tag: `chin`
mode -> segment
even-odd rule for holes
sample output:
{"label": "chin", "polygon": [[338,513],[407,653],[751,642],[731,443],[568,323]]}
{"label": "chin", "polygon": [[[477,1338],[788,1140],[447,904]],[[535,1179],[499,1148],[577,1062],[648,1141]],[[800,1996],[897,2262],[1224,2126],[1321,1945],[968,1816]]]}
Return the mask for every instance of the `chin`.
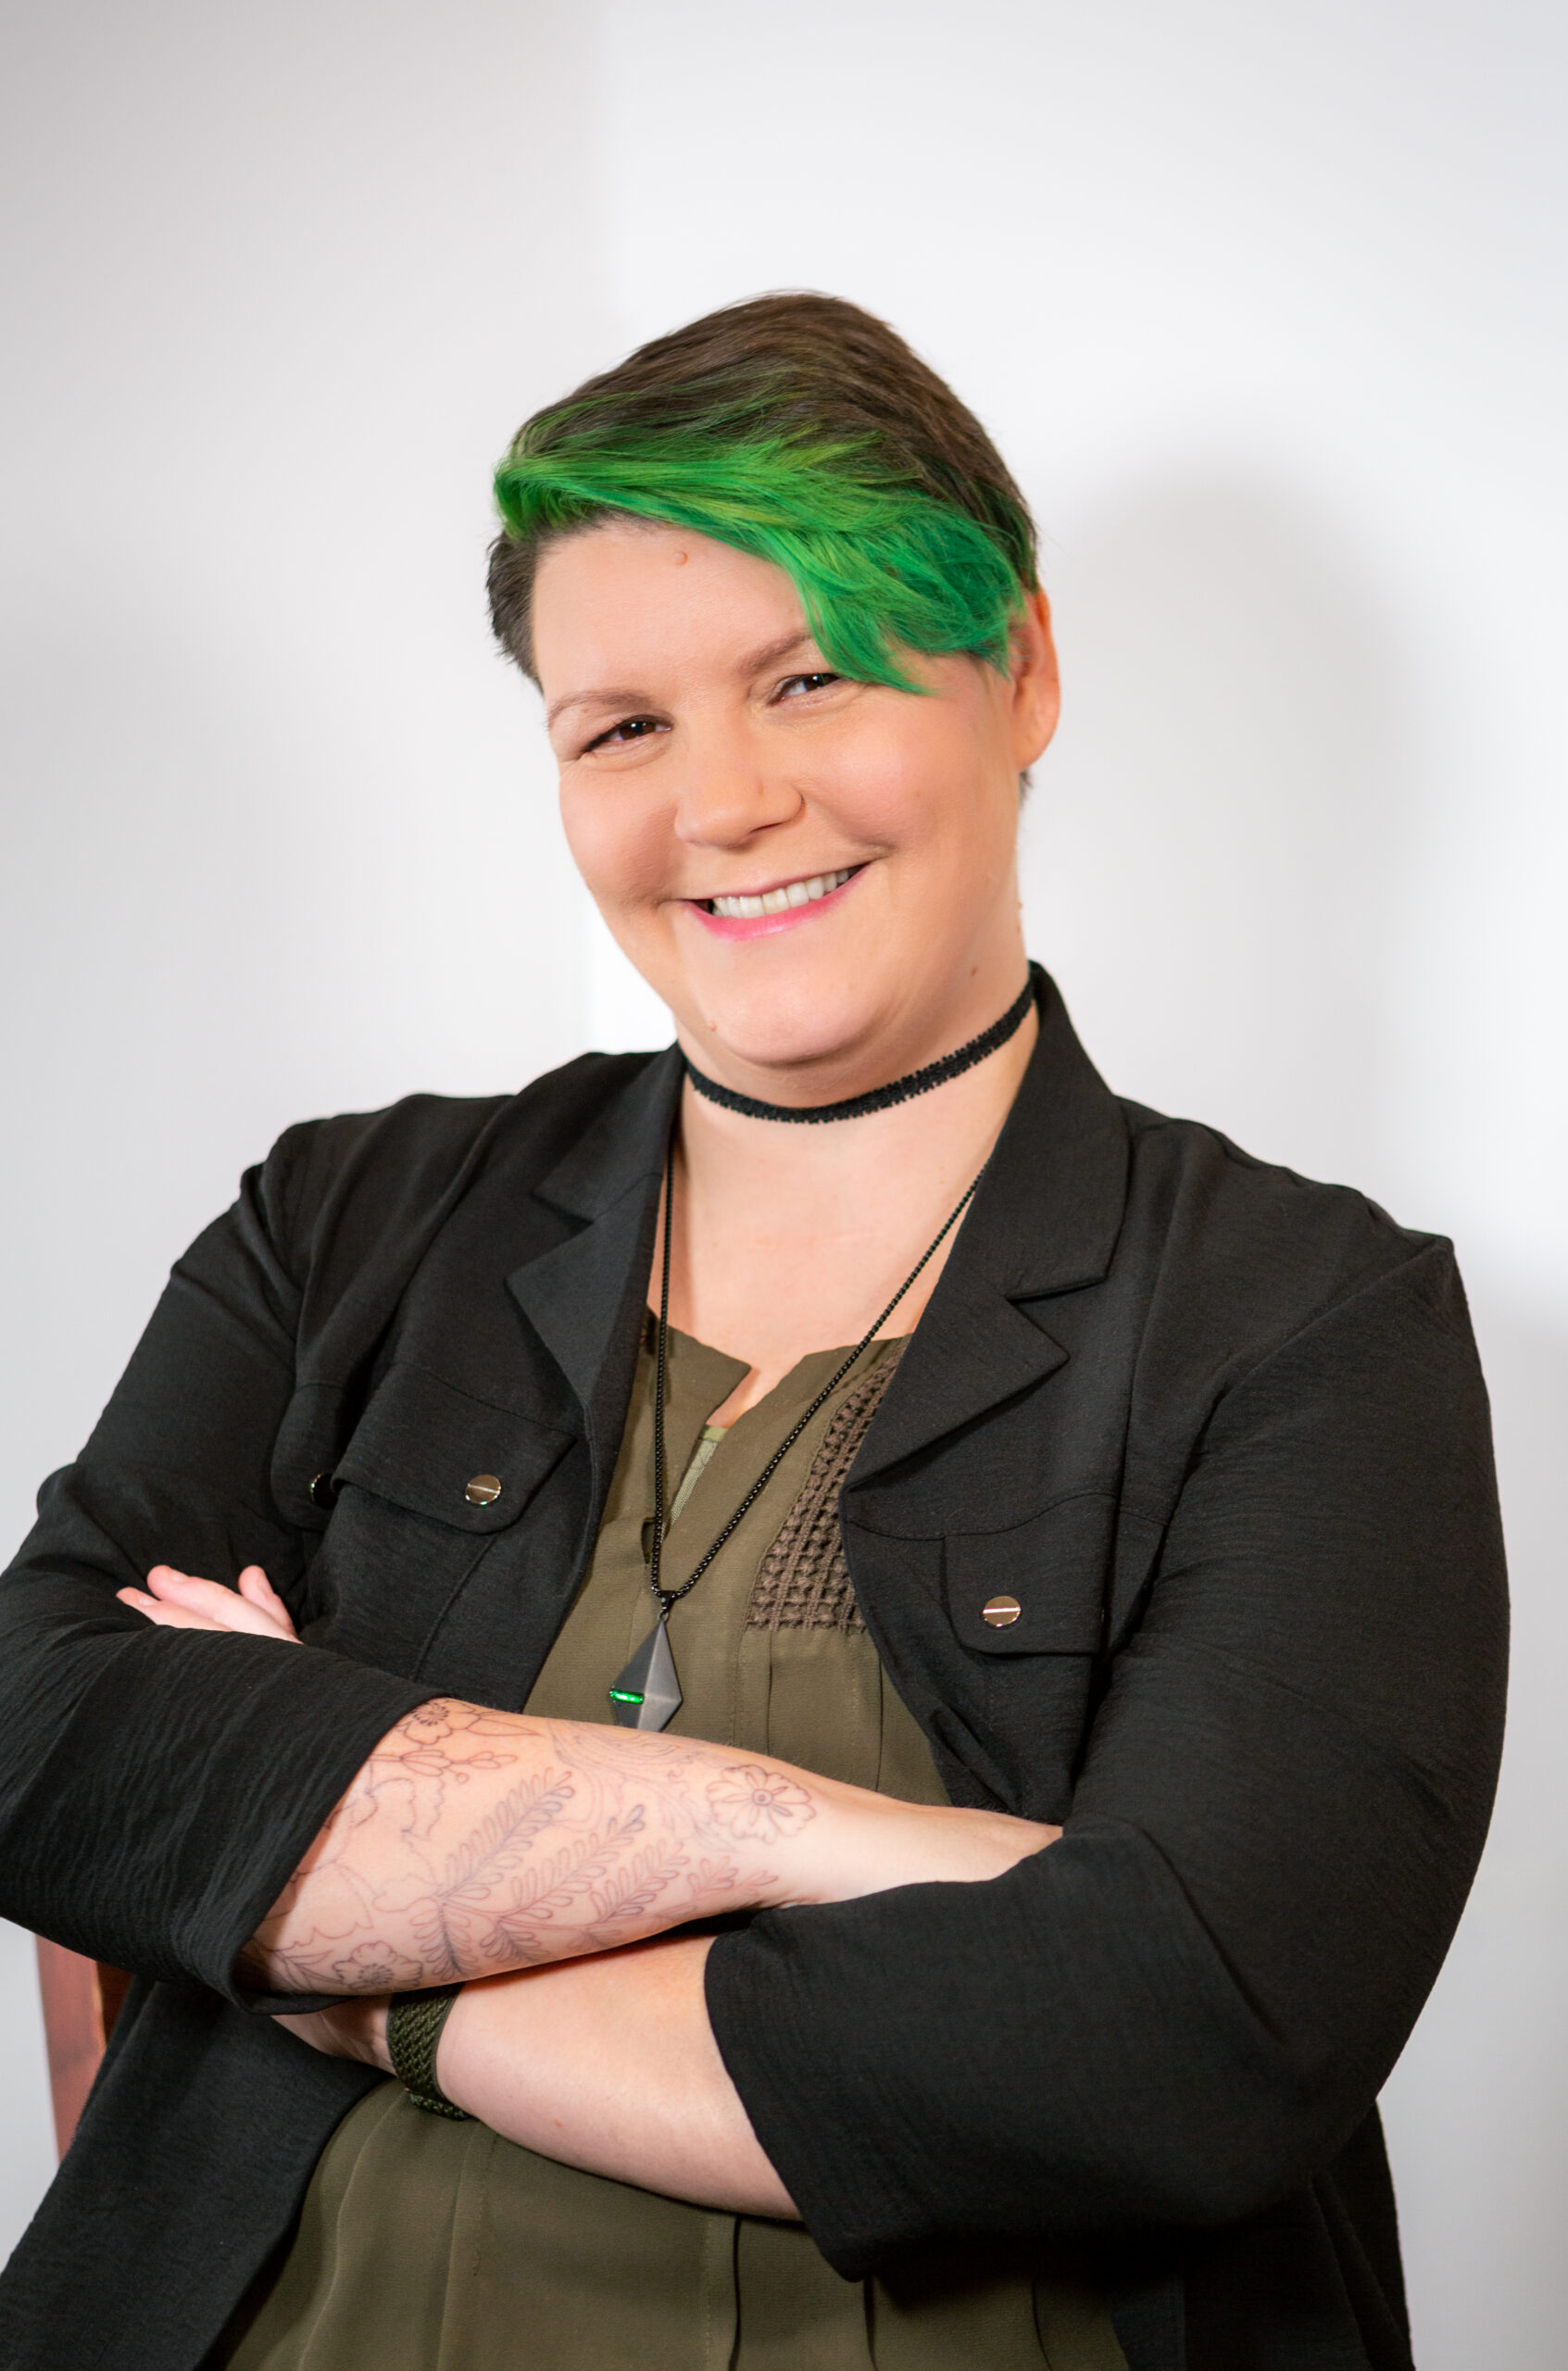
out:
{"label": "chin", "polygon": [[699,1015],[693,1029],[693,1045],[749,1067],[784,1073],[853,1059],[886,1021],[892,1000],[863,978],[836,970],[827,977],[763,980],[696,999]]}

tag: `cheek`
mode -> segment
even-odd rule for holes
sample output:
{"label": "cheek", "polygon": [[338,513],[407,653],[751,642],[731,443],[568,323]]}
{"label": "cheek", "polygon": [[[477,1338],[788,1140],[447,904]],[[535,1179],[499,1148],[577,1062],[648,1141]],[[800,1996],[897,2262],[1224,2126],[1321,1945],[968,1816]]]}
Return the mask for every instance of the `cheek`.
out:
{"label": "cheek", "polygon": [[657,895],[664,872],[668,827],[662,809],[638,794],[633,777],[608,784],[576,784],[563,778],[560,792],[560,812],[569,847],[581,874],[597,902],[606,907],[633,908]]}
{"label": "cheek", "polygon": [[837,776],[841,818],[866,837],[914,859],[923,854],[947,860],[955,848],[970,845],[976,809],[986,802],[980,741],[972,721],[953,703],[934,700],[899,710],[897,733],[880,731],[851,754]]}

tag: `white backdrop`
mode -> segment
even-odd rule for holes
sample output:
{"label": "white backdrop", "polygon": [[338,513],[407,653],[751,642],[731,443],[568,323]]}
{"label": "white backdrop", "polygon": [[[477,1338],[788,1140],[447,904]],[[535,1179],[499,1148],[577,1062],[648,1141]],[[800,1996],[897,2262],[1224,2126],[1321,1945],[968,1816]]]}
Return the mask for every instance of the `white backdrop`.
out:
{"label": "white backdrop", "polygon": [[[1037,506],[1063,649],[1068,708],[1027,822],[1030,935],[1116,1087],[1219,1123],[1257,1153],[1365,1186],[1408,1222],[1457,1236],[1493,1385],[1519,1619],[1511,1752],[1489,1856],[1449,1968],[1386,2097],[1424,2371],[1552,2371],[1568,2318],[1568,2073],[1559,2043],[1568,1953],[1557,1460],[1568,1424],[1568,1304],[1564,712],[1564,19],[1542,0],[1201,0],[797,2],[788,12],[651,0],[276,0],[266,12],[188,0],[62,0],[14,19],[1,139],[12,359],[4,470],[4,1322],[0,1524],[19,1537],[35,1483],[91,1425],[173,1256],[289,1119],[424,1088],[488,1092],[593,1044],[660,1043],[664,1020],[588,916],[559,847],[533,698],[488,651],[481,596],[489,465],[521,416],[642,336],[761,287],[818,284],[886,312],[982,411]],[[2,1929],[0,2250],[18,2234],[49,2171],[44,2092],[26,1938]]]}

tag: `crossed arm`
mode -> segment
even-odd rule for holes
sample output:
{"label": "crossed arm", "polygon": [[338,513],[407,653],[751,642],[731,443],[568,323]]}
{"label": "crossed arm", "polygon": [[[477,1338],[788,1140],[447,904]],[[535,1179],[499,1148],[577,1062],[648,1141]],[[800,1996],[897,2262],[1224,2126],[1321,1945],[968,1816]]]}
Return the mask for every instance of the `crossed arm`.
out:
{"label": "crossed arm", "polygon": [[[444,2027],[437,2075],[449,2097],[505,2137],[571,2164],[714,2207],[782,2216],[796,2211],[755,2136],[711,2036],[703,1993],[708,1938],[676,1931],[721,1913],[844,1900],[909,1883],[995,1877],[1055,1838],[1058,1830],[997,1813],[907,1804],[728,1747],[592,1724],[545,1721],[440,1699],[418,1706],[378,1743],[245,1950],[245,1973],[270,1993],[338,1991],[342,2006],[279,2019],[311,2047],[387,2067],[384,2018],[390,1992],[458,1980],[466,1986]],[[237,1591],[160,1566],[123,1599],[163,1626],[246,1630],[292,1643],[293,1623],[257,1566],[243,1574]]]}

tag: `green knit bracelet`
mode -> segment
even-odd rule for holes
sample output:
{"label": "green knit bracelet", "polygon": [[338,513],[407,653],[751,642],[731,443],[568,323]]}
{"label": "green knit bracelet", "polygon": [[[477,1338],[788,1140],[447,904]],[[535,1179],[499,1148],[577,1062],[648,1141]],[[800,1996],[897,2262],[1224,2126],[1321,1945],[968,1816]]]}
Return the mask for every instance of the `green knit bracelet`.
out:
{"label": "green knit bracelet", "polygon": [[466,2113],[446,2098],[436,2078],[435,2063],[438,2041],[446,2018],[462,1988],[458,1983],[427,1990],[405,1992],[393,1996],[387,2021],[387,2048],[395,2075],[403,2084],[415,2106],[455,2120],[470,2120]]}

